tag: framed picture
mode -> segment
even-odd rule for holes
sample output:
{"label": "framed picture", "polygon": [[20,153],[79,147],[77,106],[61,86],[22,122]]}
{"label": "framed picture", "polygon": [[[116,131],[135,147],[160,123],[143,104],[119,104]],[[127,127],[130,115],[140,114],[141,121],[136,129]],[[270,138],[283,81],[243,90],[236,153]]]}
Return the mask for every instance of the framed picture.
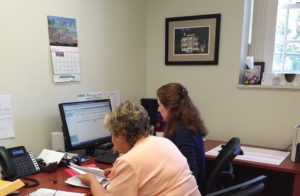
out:
{"label": "framed picture", "polygon": [[247,85],[260,85],[261,83],[264,71],[265,62],[254,62],[254,66],[253,69],[246,69],[245,71],[245,75],[244,84]]}
{"label": "framed picture", "polygon": [[265,62],[254,62],[254,68],[252,69],[257,70],[258,70],[259,75],[259,79],[258,84],[262,84],[261,83],[264,71],[265,66]]}
{"label": "framed picture", "polygon": [[165,65],[217,65],[218,63],[219,50],[220,28],[221,14],[211,14],[209,15],[204,15],[188,16],[180,17],[166,18],[165,35]]}

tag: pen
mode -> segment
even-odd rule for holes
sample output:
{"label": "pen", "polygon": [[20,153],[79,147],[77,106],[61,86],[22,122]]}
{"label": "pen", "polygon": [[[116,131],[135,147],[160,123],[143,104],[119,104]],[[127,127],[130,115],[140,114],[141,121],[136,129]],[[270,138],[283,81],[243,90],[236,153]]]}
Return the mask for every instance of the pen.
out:
{"label": "pen", "polygon": [[19,194],[21,192],[19,191],[15,191],[11,193],[9,194]]}

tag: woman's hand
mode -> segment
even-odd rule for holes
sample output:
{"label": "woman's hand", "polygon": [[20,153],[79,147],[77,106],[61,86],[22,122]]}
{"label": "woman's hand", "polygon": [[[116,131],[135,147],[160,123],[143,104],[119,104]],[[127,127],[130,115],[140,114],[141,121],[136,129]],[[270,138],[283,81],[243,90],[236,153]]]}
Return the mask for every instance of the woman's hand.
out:
{"label": "woman's hand", "polygon": [[105,170],[104,168],[104,173],[105,177],[109,177],[110,172],[111,174],[111,169],[113,168],[106,168]]}
{"label": "woman's hand", "polygon": [[88,173],[87,174],[83,174],[79,175],[79,179],[80,179],[82,183],[88,186],[89,186],[94,182],[96,181],[97,183],[97,180],[94,174]]}
{"label": "woman's hand", "polygon": [[79,175],[79,179],[80,179],[82,183],[90,187],[91,191],[91,194],[94,196],[102,196],[106,194],[106,190],[100,185],[96,178],[94,174],[88,173],[87,174],[83,174]]}

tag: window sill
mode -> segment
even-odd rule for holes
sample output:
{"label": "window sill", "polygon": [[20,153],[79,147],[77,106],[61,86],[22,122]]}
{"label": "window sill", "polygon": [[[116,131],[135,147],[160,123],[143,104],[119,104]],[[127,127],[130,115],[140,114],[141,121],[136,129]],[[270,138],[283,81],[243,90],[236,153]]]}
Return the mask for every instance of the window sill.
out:
{"label": "window sill", "polygon": [[244,85],[240,84],[236,86],[240,89],[267,89],[274,90],[272,89],[277,90],[289,90],[298,91],[300,90],[300,86],[291,86],[285,85],[287,86],[273,85]]}

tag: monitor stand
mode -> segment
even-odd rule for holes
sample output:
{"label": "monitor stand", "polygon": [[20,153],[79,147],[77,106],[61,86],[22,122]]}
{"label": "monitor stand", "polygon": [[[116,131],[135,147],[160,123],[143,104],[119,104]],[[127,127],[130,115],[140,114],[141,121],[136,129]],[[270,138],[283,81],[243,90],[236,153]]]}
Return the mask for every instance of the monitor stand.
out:
{"label": "monitor stand", "polygon": [[90,148],[85,148],[85,155],[88,156],[94,156],[95,152],[95,147],[88,147]]}
{"label": "monitor stand", "polygon": [[112,142],[108,142],[106,143],[95,147],[95,149],[108,150],[112,149],[113,147],[113,146]]}
{"label": "monitor stand", "polygon": [[99,145],[99,146],[85,148],[85,155],[88,156],[97,156],[97,150],[103,150],[107,151],[112,149],[113,145],[111,142],[107,142],[107,143]]}
{"label": "monitor stand", "polygon": [[115,152],[115,154],[112,150],[108,150],[96,149],[95,154],[96,155],[95,158],[96,162],[108,164],[113,164],[118,157],[119,157],[119,153]]}

